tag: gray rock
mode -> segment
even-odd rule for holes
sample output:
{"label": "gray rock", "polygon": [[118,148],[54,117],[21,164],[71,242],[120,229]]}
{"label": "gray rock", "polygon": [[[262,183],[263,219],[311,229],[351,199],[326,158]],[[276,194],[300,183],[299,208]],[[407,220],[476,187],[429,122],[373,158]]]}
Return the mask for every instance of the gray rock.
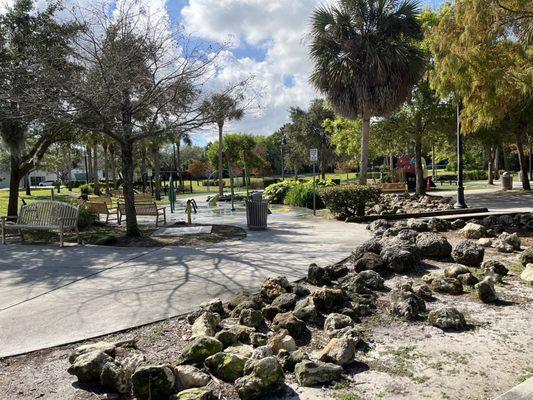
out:
{"label": "gray rock", "polygon": [[493,243],[492,239],[488,238],[480,238],[479,240],[478,238],[477,244],[481,246],[486,248],[491,247]]}
{"label": "gray rock", "polygon": [[200,309],[204,311],[207,311],[218,314],[218,315],[223,316],[225,313],[224,307],[221,299],[219,298],[215,298],[200,304]]}
{"label": "gray rock", "polygon": [[277,356],[282,366],[284,371],[290,372],[294,372],[294,369],[297,364],[305,360],[310,360],[308,353],[302,349],[298,349],[293,352],[289,352],[285,350],[280,350]]}
{"label": "gray rock", "polygon": [[295,375],[298,382],[301,386],[314,386],[329,383],[333,381],[338,380],[341,378],[343,371],[342,367],[335,364],[306,360],[299,363],[295,366]]}
{"label": "gray rock", "polygon": [[264,319],[261,311],[249,308],[247,309],[243,309],[240,314],[239,318],[239,322],[241,325],[248,326],[253,328],[257,328],[264,325]]}
{"label": "gray rock", "polygon": [[255,328],[239,324],[237,324],[232,326],[228,329],[232,332],[235,333],[237,337],[237,341],[242,343],[249,344],[250,342],[250,335],[255,332]]}
{"label": "gray rock", "polygon": [[224,348],[233,344],[237,341],[237,335],[236,333],[229,330],[221,330],[215,334],[215,339],[219,340],[223,345]]}
{"label": "gray rock", "polygon": [[275,355],[276,354],[283,349],[289,352],[293,352],[297,349],[295,341],[293,337],[289,335],[288,330],[281,330],[269,338],[267,343],[271,348]]}
{"label": "gray rock", "polygon": [[376,272],[371,270],[366,270],[359,273],[350,273],[341,279],[339,280],[339,284],[342,289],[346,292],[350,294],[371,294],[373,290],[382,290],[384,287],[384,281],[382,277]]}
{"label": "gray rock", "polygon": [[520,277],[521,279],[527,283],[532,284],[533,284],[533,263],[530,263],[526,265],[525,269],[521,272]]}
{"label": "gray rock", "polygon": [[475,267],[479,267],[483,261],[484,255],[484,248],[478,245],[467,240],[463,240],[456,245],[452,252],[452,257],[455,262],[465,265]]}
{"label": "gray rock", "polygon": [[279,296],[273,301],[271,305],[274,307],[276,307],[285,312],[293,309],[296,303],[297,297],[297,295],[293,293],[287,293]]}
{"label": "gray rock", "polygon": [[461,282],[462,285],[464,285],[472,287],[476,285],[479,281],[479,279],[475,277],[472,273],[469,272],[467,273],[457,275],[457,279]]}
{"label": "gray rock", "polygon": [[250,334],[250,344],[255,347],[263,346],[266,345],[267,341],[267,335],[262,333],[256,332]]}
{"label": "gray rock", "polygon": [[292,289],[292,293],[297,294],[295,295],[299,298],[302,298],[307,296],[310,294],[310,290],[304,286],[300,284],[295,284]]}
{"label": "gray rock", "polygon": [[509,271],[504,264],[496,260],[487,260],[482,263],[481,268],[483,270],[485,275],[490,277],[494,282],[501,282],[503,277],[507,275]]}
{"label": "gray rock", "polygon": [[261,311],[263,316],[266,320],[271,321],[274,319],[276,315],[282,312],[282,310],[277,307],[270,305],[265,305],[267,306],[263,307]]}
{"label": "gray rock", "polygon": [[416,295],[423,300],[426,301],[430,302],[435,300],[435,297],[433,296],[433,292],[428,284],[421,284],[414,287],[413,290]]}
{"label": "gray rock", "polygon": [[486,228],[482,225],[474,223],[467,223],[460,231],[460,232],[465,238],[470,239],[478,239],[485,236],[486,234]]}
{"label": "gray rock", "polygon": [[318,315],[317,310],[312,297],[307,297],[297,302],[293,312],[294,315],[298,318],[305,321],[315,321]]}
{"label": "gray rock", "polygon": [[344,302],[344,295],[342,290],[337,288],[320,288],[311,293],[312,300],[317,310],[328,313],[337,310],[343,306]]}
{"label": "gray rock", "polygon": [[228,307],[231,311],[241,303],[245,301],[251,301],[257,304],[256,305],[256,306],[251,308],[256,308],[256,309],[260,308],[260,304],[261,302],[258,295],[253,294],[247,291],[243,291],[233,296],[228,302]]}
{"label": "gray rock", "polygon": [[505,232],[504,232],[498,236],[498,240],[509,245],[515,250],[519,251],[521,247],[521,241],[519,237],[516,233],[512,233],[512,234]]}
{"label": "gray rock", "polygon": [[219,378],[227,382],[233,382],[244,374],[244,367],[248,359],[239,355],[224,352],[220,352],[208,357],[204,362],[211,372]]}
{"label": "gray rock", "polygon": [[458,275],[470,273],[471,271],[465,266],[460,264],[456,264],[449,267],[447,267],[444,271],[444,276],[447,277],[453,278],[457,278]]}
{"label": "gray rock", "polygon": [[80,383],[99,383],[102,370],[105,364],[113,360],[110,356],[103,351],[99,350],[88,351],[77,356],[74,361],[70,366],[67,371],[70,375],[75,375]]}
{"label": "gray rock", "polygon": [[429,232],[427,233],[421,233],[417,236],[416,243],[417,247],[419,248],[419,252],[422,257],[438,259],[441,259],[450,257],[452,250],[452,246],[445,237],[441,235],[436,233]]}
{"label": "gray rock", "polygon": [[193,366],[189,365],[180,365],[175,368],[174,371],[178,383],[178,387],[182,390],[201,387],[208,385],[211,379],[207,374],[203,372],[199,369]]}
{"label": "gray rock", "polygon": [[533,263],[533,246],[532,246],[523,251],[521,255],[520,256],[520,263],[524,266],[526,266],[528,264]]}
{"label": "gray rock", "polygon": [[427,221],[429,230],[435,232],[444,232],[448,230],[451,226],[451,223],[445,220],[433,217]]}
{"label": "gray rock", "polygon": [[351,318],[345,315],[337,313],[330,313],[327,317],[324,323],[324,331],[332,331],[346,327],[349,327],[353,326],[353,322]]}
{"label": "gray rock", "polygon": [[71,364],[75,361],[77,357],[83,354],[95,351],[101,351],[113,358],[115,357],[116,347],[114,343],[99,341],[101,342],[92,343],[79,346],[69,354],[69,361]]}
{"label": "gray rock", "polygon": [[321,267],[314,263],[309,266],[308,270],[307,281],[312,284],[318,286],[331,285],[331,280],[329,274],[326,268]]}
{"label": "gray rock", "polygon": [[267,345],[266,345],[255,348],[251,355],[250,359],[261,359],[266,357],[270,357],[274,355],[274,353],[271,347]]}
{"label": "gray rock", "polygon": [[411,284],[409,283],[405,283],[403,284],[399,284],[390,292],[390,311],[392,314],[408,320],[416,319],[420,313],[426,311],[426,306],[424,300],[423,300],[415,294]]}
{"label": "gray rock", "polygon": [[224,351],[225,353],[236,354],[243,357],[248,358],[250,358],[253,352],[253,347],[250,345],[245,344],[237,342],[235,345],[227,347]]}
{"label": "gray rock", "polygon": [[317,358],[319,361],[328,362],[343,366],[354,361],[355,351],[355,347],[356,343],[352,339],[348,338],[332,338],[324,348],[318,353]]}
{"label": "gray rock", "polygon": [[476,294],[479,300],[485,303],[493,302],[497,300],[497,295],[494,286],[493,282],[490,277],[487,277],[473,287],[476,289]]}
{"label": "gray rock", "polygon": [[175,384],[175,377],[171,366],[165,365],[149,365],[138,367],[132,377],[132,392],[136,399],[142,400],[167,399],[172,392]]}
{"label": "gray rock", "polygon": [[513,253],[514,249],[512,245],[508,243],[503,242],[499,240],[495,240],[497,241],[494,241],[493,246],[498,252],[505,253]]}
{"label": "gray rock", "polygon": [[379,219],[374,221],[367,225],[366,229],[370,230],[372,232],[381,231],[379,230],[383,231],[390,227],[390,223],[387,220],[383,219]]}
{"label": "gray rock", "polygon": [[438,327],[442,329],[459,330],[464,330],[466,327],[466,322],[463,314],[455,308],[451,307],[443,307],[429,312],[428,316],[428,320],[429,324]]}
{"label": "gray rock", "polygon": [[325,268],[330,279],[330,280],[334,281],[339,279],[346,275],[349,272],[347,267],[344,263],[340,262],[341,263],[332,264],[325,267]]}
{"label": "gray rock", "polygon": [[208,311],[204,312],[196,319],[191,328],[191,337],[208,336],[214,336],[216,331],[216,327],[221,319],[219,315]]}
{"label": "gray rock", "polygon": [[267,357],[259,360],[250,360],[246,365],[246,375],[238,379],[235,383],[235,388],[242,400],[251,400],[267,396],[279,392],[285,388],[285,379],[282,367],[275,357]]}
{"label": "gray rock", "polygon": [[434,278],[430,286],[433,291],[441,293],[455,295],[462,294],[463,290],[461,282],[456,278],[447,277],[439,276]]}
{"label": "gray rock", "polygon": [[395,272],[400,273],[414,270],[417,266],[419,262],[418,256],[414,253],[410,251],[403,249],[400,247],[387,247],[382,250],[380,255],[383,260],[388,268]]}
{"label": "gray rock", "polygon": [[183,351],[179,358],[179,364],[191,364],[202,363],[208,357],[221,351],[223,347],[222,343],[215,338],[211,337],[203,336],[205,337],[199,337],[195,339],[184,347]]}
{"label": "gray rock", "polygon": [[278,331],[284,329],[286,329],[289,333],[297,342],[306,343],[310,339],[311,333],[307,327],[304,321],[299,319],[291,312],[277,314],[273,321],[271,326],[274,331]]}
{"label": "gray rock", "polygon": [[356,259],[353,263],[354,271],[359,272],[365,270],[376,270],[381,268],[385,266],[385,264],[381,257],[377,254],[372,252],[364,252],[360,258]]}
{"label": "gray rock", "polygon": [[105,364],[100,375],[100,382],[102,386],[115,392],[125,394],[130,392],[131,388],[131,377],[137,368],[145,359],[143,355],[139,353],[136,353],[122,359],[121,362],[116,361],[110,361]]}
{"label": "gray rock", "polygon": [[418,232],[425,232],[429,230],[429,226],[428,225],[425,221],[412,218],[408,220],[407,221],[407,228],[414,230]]}
{"label": "gray rock", "polygon": [[170,396],[169,400],[218,400],[218,397],[214,395],[213,391],[205,386],[200,388],[193,388],[184,390]]}
{"label": "gray rock", "polygon": [[359,258],[366,252],[370,252],[378,254],[382,251],[382,246],[381,242],[379,238],[372,238],[364,242],[354,249],[352,255],[355,259]]}
{"label": "gray rock", "polygon": [[246,309],[253,309],[257,310],[261,309],[260,305],[256,302],[251,300],[246,300],[236,305],[238,306],[234,307],[231,313],[231,317],[235,318],[239,318],[242,311]]}
{"label": "gray rock", "polygon": [[465,221],[461,219],[458,219],[451,222],[451,228],[455,230],[458,230],[462,228],[466,225],[466,223]]}

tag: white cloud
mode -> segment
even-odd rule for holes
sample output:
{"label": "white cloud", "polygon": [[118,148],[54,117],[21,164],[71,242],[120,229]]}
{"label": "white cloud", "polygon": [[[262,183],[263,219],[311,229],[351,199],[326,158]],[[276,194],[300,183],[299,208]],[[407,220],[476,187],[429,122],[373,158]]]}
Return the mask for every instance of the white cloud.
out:
{"label": "white cloud", "polygon": [[[187,30],[196,36],[206,39],[224,42],[231,38],[233,43],[232,47],[220,60],[221,71],[218,79],[227,82],[245,77],[251,74],[255,76],[256,84],[262,87],[261,110],[258,115],[249,116],[240,121],[228,124],[228,130],[258,134],[270,134],[287,121],[289,106],[306,107],[310,100],[318,96],[309,84],[308,80],[312,67],[308,54],[306,37],[309,27],[311,13],[323,1],[317,0],[278,0],[274,1],[254,0],[190,0],[189,4],[182,9],[183,22]],[[260,48],[266,51],[264,59],[238,58],[233,54],[239,46]],[[283,82],[286,77],[291,77],[293,86],[287,87]]]}

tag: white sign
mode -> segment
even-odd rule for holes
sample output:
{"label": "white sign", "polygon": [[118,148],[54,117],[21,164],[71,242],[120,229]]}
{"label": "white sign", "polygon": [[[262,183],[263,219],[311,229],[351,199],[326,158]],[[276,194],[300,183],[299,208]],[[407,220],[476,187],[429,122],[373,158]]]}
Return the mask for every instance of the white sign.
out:
{"label": "white sign", "polygon": [[317,162],[318,160],[318,150],[319,149],[314,148],[310,149],[310,161],[313,162]]}

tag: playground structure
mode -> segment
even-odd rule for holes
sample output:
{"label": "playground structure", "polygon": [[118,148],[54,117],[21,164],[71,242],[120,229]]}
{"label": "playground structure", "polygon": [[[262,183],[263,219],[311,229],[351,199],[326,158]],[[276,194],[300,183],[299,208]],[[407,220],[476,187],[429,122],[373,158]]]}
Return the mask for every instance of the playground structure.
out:
{"label": "playground structure", "polygon": [[[416,168],[415,159],[408,156],[403,156],[398,158],[396,165],[392,172],[391,179],[392,183],[406,183],[408,191],[414,191],[416,188]],[[422,157],[422,167],[424,180],[426,181],[426,190],[427,190],[434,185],[429,175],[425,158]]]}

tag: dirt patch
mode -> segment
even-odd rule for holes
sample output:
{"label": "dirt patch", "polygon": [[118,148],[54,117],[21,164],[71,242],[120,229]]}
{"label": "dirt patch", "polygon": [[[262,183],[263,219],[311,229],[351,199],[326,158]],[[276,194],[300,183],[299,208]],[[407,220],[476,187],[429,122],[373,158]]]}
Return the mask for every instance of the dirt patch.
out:
{"label": "dirt patch", "polygon": [[[122,247],[151,247],[174,246],[199,246],[233,240],[240,240],[246,237],[246,230],[237,226],[208,224],[212,227],[211,233],[201,233],[169,237],[171,236],[150,236],[157,228],[140,227],[142,236],[137,238],[131,238],[126,236],[125,227],[121,226],[101,224],[99,223],[92,226],[82,229],[80,233],[80,239],[81,243],[98,245]],[[27,234],[26,243],[37,244],[49,244],[51,240],[50,234],[41,232],[33,232]],[[176,224],[164,226],[168,228],[184,226],[182,227],[206,226],[202,224],[192,224],[174,223]],[[69,236],[65,239],[69,241],[76,239]]]}

